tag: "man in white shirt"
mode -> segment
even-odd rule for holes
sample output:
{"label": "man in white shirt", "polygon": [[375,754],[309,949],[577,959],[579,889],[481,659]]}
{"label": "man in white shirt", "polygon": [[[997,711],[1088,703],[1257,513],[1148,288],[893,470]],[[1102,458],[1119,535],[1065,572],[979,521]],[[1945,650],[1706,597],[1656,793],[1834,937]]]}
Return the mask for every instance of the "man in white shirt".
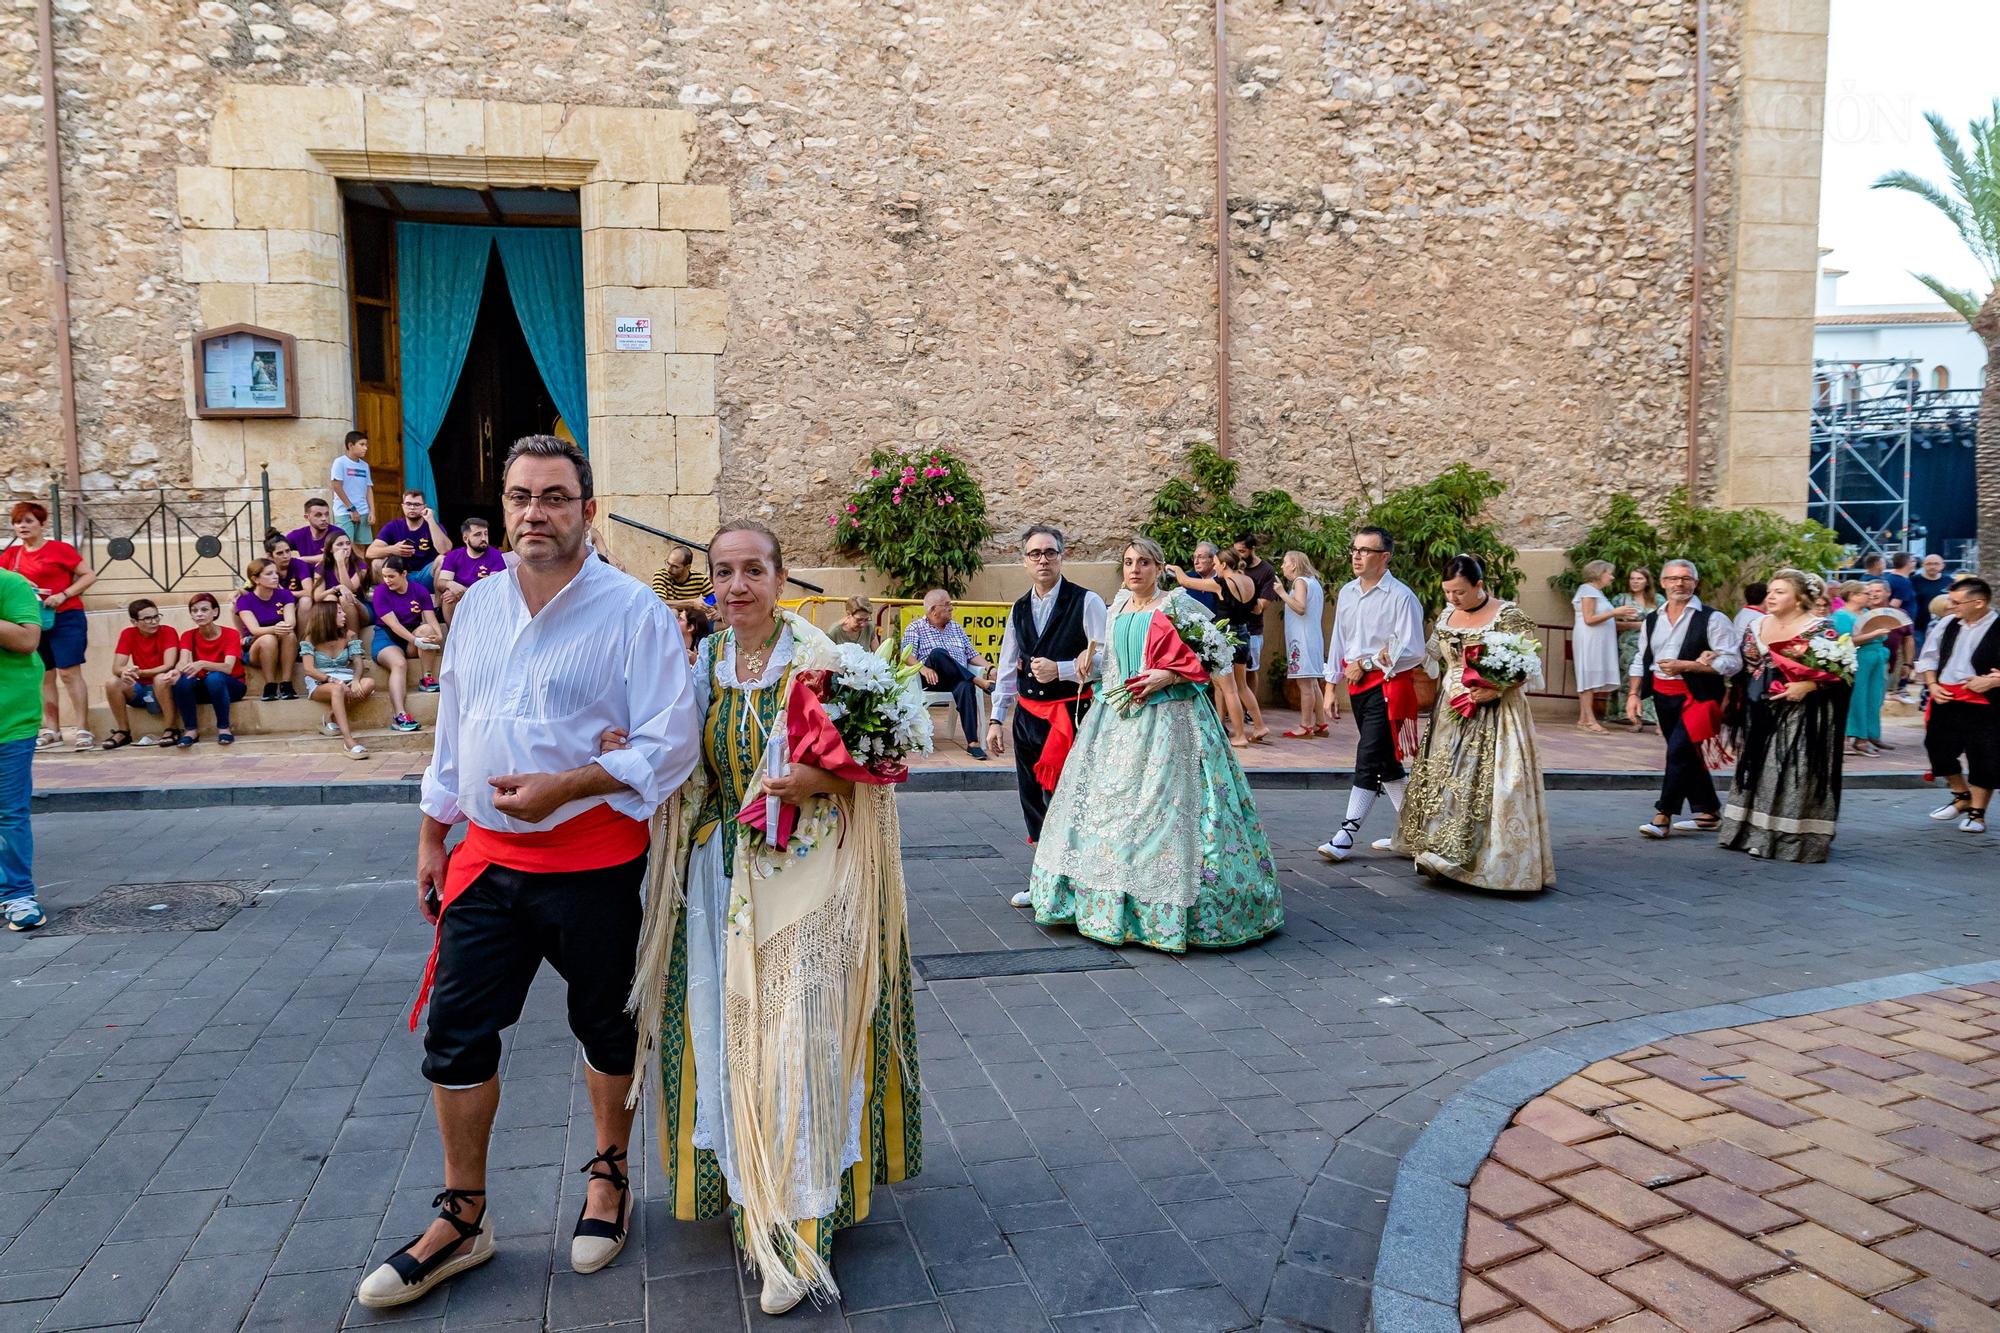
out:
{"label": "man in white shirt", "polygon": [[[499,1101],[500,1036],[517,1018],[544,957],[567,981],[569,1022],[583,1049],[597,1145],[584,1207],[571,1243],[573,1268],[594,1273],[622,1249],[631,1210],[625,1163],[633,1115],[627,1107],[638,1034],[624,1007],[634,974],[650,816],[699,761],[698,720],[683,641],[671,614],[644,585],[589,555],[584,536],[595,509],[590,464],[575,445],[546,435],[517,440],[503,468],[503,503],[516,565],[479,583],[460,601],[443,660],[434,756],[423,777],[416,877],[421,911],[439,928],[425,988],[431,999],[424,1060],[444,1149],[443,1210],[430,1229],[365,1278],[357,1297],[371,1309],[404,1304],[494,1253],[484,1198],[486,1151]],[[598,754],[598,737],[609,728],[628,733],[626,748]],[[446,832],[468,819],[467,837],[446,858]]]}
{"label": "man in white shirt", "polygon": [[[1676,558],[1663,564],[1660,582],[1667,600],[1641,622],[1639,650],[1630,669],[1627,716],[1640,717],[1640,699],[1650,696],[1667,746],[1662,788],[1653,820],[1640,828],[1643,835],[1656,839],[1667,837],[1672,830],[1711,832],[1719,826],[1721,805],[1701,747],[1721,732],[1721,705],[1729,678],[1742,670],[1741,641],[1729,616],[1703,605],[1696,595],[1698,572],[1691,561]],[[1683,805],[1692,813],[1689,820],[1677,820]]]}
{"label": "man in white shirt", "polygon": [[2000,699],[2000,633],[1995,633],[1991,585],[1984,579],[1967,576],[1954,581],[1947,593],[1951,613],[1932,624],[1915,668],[1927,691],[1925,746],[1933,774],[1948,780],[1953,800],[1930,814],[1940,822],[1956,819],[1960,831],[1984,832],[1989,801],[2000,782]]}
{"label": "man in white shirt", "polygon": [[[1324,859],[1338,863],[1350,855],[1360,828],[1379,795],[1387,792],[1393,808],[1400,813],[1406,777],[1396,735],[1399,724],[1415,718],[1415,696],[1409,676],[1424,660],[1424,619],[1420,601],[1407,586],[1387,571],[1394,552],[1392,536],[1378,527],[1363,527],[1352,535],[1350,554],[1354,578],[1340,587],[1327,655],[1325,688],[1331,713],[1336,681],[1345,683],[1358,736],[1354,776],[1345,816],[1337,833],[1316,849]],[[1377,850],[1387,849],[1390,839],[1376,841]]]}
{"label": "man in white shirt", "polygon": [[1735,632],[1736,642],[1740,646],[1765,616],[1762,605],[1769,586],[1764,582],[1750,582],[1743,587],[1744,606],[1732,617],[1732,625]]}
{"label": "man in white shirt", "polygon": [[[1035,525],[1023,536],[1023,559],[1032,580],[1032,589],[1014,604],[1007,621],[1000,650],[991,716],[986,729],[986,749],[1004,755],[1010,719],[1016,762],[1017,782],[1030,846],[1038,841],[1048,804],[1089,701],[1097,664],[1089,662],[1089,676],[1079,669],[1085,654],[1106,641],[1108,609],[1100,595],[1063,580],[1064,536],[1053,526]],[[1012,905],[1025,908],[1033,905],[1026,889],[1013,894]]]}

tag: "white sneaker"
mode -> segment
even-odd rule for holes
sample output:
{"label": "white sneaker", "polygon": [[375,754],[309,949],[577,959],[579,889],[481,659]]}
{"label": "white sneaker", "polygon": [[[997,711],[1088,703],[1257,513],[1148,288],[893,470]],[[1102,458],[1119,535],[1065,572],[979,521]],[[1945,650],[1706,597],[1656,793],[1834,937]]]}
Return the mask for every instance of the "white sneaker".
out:
{"label": "white sneaker", "polygon": [[1965,808],[1960,802],[1949,802],[1930,812],[1929,819],[1941,822],[1947,822],[1960,818]]}
{"label": "white sneaker", "polygon": [[1391,836],[1374,840],[1371,844],[1373,850],[1386,852],[1394,850],[1394,840]]}
{"label": "white sneaker", "polygon": [[1959,822],[1957,826],[1959,831],[1974,833],[1984,833],[1986,829],[1986,824],[1982,814],[1967,813]]}
{"label": "white sneaker", "polygon": [[1032,908],[1032,895],[1029,890],[1023,889],[1012,895],[1010,899],[1011,906],[1018,908]]}
{"label": "white sneaker", "polygon": [[1341,863],[1352,853],[1352,846],[1342,847],[1331,841],[1319,845],[1316,850],[1323,859],[1332,863]]}

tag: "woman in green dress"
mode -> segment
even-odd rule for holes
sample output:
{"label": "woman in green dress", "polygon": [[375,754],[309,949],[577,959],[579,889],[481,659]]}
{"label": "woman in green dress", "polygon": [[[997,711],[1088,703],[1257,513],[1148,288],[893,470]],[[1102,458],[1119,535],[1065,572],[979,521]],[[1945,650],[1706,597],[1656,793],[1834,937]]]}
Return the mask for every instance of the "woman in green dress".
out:
{"label": "woman in green dress", "polygon": [[1212,702],[1200,686],[1209,674],[1166,615],[1170,605],[1181,620],[1210,619],[1208,611],[1180,590],[1163,594],[1158,584],[1165,558],[1156,543],[1139,537],[1123,553],[1123,589],[1112,604],[1104,680],[1128,685],[1131,699],[1122,706],[1102,699],[1086,716],[1051,802],[1031,875],[1030,892],[1037,923],[1072,925],[1093,939],[1116,946],[1132,941],[1169,952],[1245,944],[1275,932],[1283,923],[1282,893],[1256,806]]}
{"label": "woman in green dress", "polygon": [[[1627,675],[1639,649],[1640,629],[1644,617],[1659,608],[1659,596],[1650,571],[1643,567],[1635,567],[1627,574],[1627,590],[1612,598],[1614,608],[1632,608],[1635,613],[1628,619],[1620,619],[1618,637],[1620,674]],[[1625,711],[1624,690],[1614,689],[1606,697],[1605,720],[1624,723],[1636,731],[1646,724],[1657,725],[1653,702],[1649,697],[1642,703],[1640,718],[1630,718]]]}
{"label": "woman in green dress", "polygon": [[[831,1264],[835,1231],[867,1219],[875,1185],[914,1177],[922,1169],[921,1101],[899,833],[891,788],[848,780],[808,764],[782,763],[787,702],[797,674],[831,664],[835,649],[819,630],[775,604],[785,575],[777,539],[761,524],[726,524],[711,543],[710,564],[722,627],[701,642],[693,677],[703,717],[703,763],[657,819],[634,1002],[646,1063],[656,1067],[664,1193],[682,1221],[729,1215],[737,1242],[763,1281],[761,1309],[779,1315],[807,1296],[838,1300]],[[800,809],[790,845],[779,851],[737,821],[738,812],[765,795]]]}

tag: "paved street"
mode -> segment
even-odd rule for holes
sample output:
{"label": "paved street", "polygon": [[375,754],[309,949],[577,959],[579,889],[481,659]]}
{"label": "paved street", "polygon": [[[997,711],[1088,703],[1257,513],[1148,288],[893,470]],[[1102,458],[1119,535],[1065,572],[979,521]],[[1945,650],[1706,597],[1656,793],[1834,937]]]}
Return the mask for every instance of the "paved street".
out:
{"label": "paved street", "polygon": [[[1287,890],[1287,930],[1259,947],[1183,960],[1041,932],[1003,897],[1024,880],[1027,856],[1010,794],[906,797],[913,948],[934,979],[918,996],[926,1096],[925,1173],[887,1193],[836,1254],[844,1308],[786,1315],[788,1326],[869,1330],[1360,1328],[1395,1161],[1445,1096],[1530,1042],[1574,1026],[2000,955],[1994,844],[1927,822],[1928,792],[1854,793],[1831,866],[1774,866],[1718,853],[1706,839],[1644,844],[1634,830],[1652,804],[1640,793],[1560,793],[1552,798],[1560,888],[1529,901],[1436,889],[1385,857],[1326,867],[1309,850],[1326,833],[1327,795],[1260,793]],[[320,1330],[378,1322],[348,1300],[363,1271],[416,1232],[439,1185],[439,1158],[404,1014],[429,940],[407,878],[412,810],[347,806],[39,818],[39,864],[51,908],[73,906],[118,883],[194,880],[270,881],[270,890],[217,931],[0,938],[0,1245],[0,1328],[288,1328]],[[591,1133],[557,987],[544,983],[510,1044],[490,1188],[501,1248],[494,1262],[393,1318],[400,1329],[716,1329],[764,1324],[720,1226],[671,1223],[648,1187],[635,1242],[610,1270],[577,1279],[566,1260]],[[1010,951],[1062,948],[1030,966],[1067,969],[1008,976]]]}

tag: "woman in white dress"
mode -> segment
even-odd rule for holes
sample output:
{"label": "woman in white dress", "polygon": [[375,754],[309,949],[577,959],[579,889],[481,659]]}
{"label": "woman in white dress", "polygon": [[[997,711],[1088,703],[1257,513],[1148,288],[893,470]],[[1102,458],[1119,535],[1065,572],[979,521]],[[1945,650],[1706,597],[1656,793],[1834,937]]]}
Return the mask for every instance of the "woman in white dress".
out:
{"label": "woman in white dress", "polygon": [[1325,737],[1329,734],[1328,719],[1323,710],[1320,684],[1325,673],[1324,588],[1318,572],[1304,553],[1293,549],[1282,557],[1278,587],[1283,604],[1283,624],[1288,678],[1298,682],[1301,712],[1300,727],[1282,733],[1289,738]]}
{"label": "woman in white dress", "polygon": [[1576,727],[1589,733],[1608,734],[1596,717],[1596,696],[1601,693],[1616,694],[1621,678],[1618,632],[1625,622],[1637,617],[1632,608],[1615,607],[1606,591],[1616,571],[1610,561],[1594,560],[1583,566],[1583,581],[1572,598],[1576,616],[1571,643],[1579,706]]}

